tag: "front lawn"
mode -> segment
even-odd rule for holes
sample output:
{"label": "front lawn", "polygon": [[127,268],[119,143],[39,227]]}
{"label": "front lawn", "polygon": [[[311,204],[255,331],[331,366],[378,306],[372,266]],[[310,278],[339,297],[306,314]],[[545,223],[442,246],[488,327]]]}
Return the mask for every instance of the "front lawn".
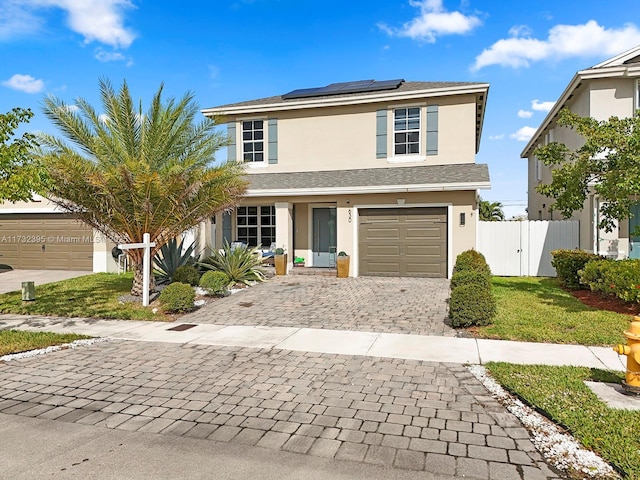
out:
{"label": "front lawn", "polygon": [[0,331],[0,356],[53,346],[72,342],[76,340],[92,338],[84,335],[68,334],[60,334],[45,332],[34,332],[10,330]]}
{"label": "front lawn", "polygon": [[0,313],[72,317],[85,317],[111,319],[151,320],[166,320],[165,316],[160,313],[153,313],[151,308],[134,303],[124,303],[119,301],[119,297],[130,293],[133,279],[133,272],[121,275],[106,273],[99,273],[57,282],[41,285],[36,285],[36,301],[23,302],[20,291],[0,294]]}
{"label": "front lawn", "polygon": [[551,420],[563,426],[586,447],[594,450],[606,461],[623,472],[626,479],[640,479],[640,411],[621,410],[608,408],[583,382],[588,381],[601,381],[619,384],[623,378],[622,374],[587,368],[544,366],[529,366],[500,363],[488,363],[486,367],[494,378],[508,390],[514,393],[528,403],[546,414]]}
{"label": "front lawn", "polygon": [[493,277],[493,289],[497,304],[497,314],[492,325],[470,329],[477,337],[532,342],[561,343],[589,345],[610,345],[627,342],[621,333],[627,329],[632,316],[594,309],[585,305],[560,287],[556,279],[529,277]]}

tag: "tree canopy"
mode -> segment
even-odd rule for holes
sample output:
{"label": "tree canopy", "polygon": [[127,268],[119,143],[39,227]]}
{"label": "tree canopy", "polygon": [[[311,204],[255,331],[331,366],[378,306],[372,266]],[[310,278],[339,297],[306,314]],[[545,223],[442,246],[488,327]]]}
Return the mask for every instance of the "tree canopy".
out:
{"label": "tree canopy", "polygon": [[17,107],[4,114],[0,114],[0,203],[6,200],[13,202],[31,200],[32,194],[42,188],[42,184],[46,179],[46,174],[37,160],[30,152],[37,145],[34,134],[26,133],[16,138],[15,132],[22,123],[28,123],[34,114],[31,110]]}
{"label": "tree canopy", "polygon": [[504,213],[502,209],[502,204],[499,202],[489,202],[489,201],[480,199],[479,204],[479,216],[481,221],[504,221]]}
{"label": "tree canopy", "polygon": [[548,184],[541,184],[535,189],[540,193],[555,200],[549,209],[560,211],[565,218],[570,217],[576,210],[581,210],[590,191],[597,193],[602,201],[600,228],[610,232],[618,221],[629,217],[631,205],[640,199],[640,115],[624,118],[612,117],[604,121],[600,121],[587,117],[582,117],[564,108],[560,113],[557,124],[572,129],[584,138],[584,144],[579,148],[572,150],[562,143],[554,142],[536,149],[533,154],[546,165],[552,167],[552,181]]}
{"label": "tree canopy", "polygon": [[[101,79],[99,85],[103,112],[99,112],[81,97],[72,106],[50,95],[44,101],[44,113],[63,134],[64,138],[46,134],[39,135],[39,157],[48,170],[51,180],[47,194],[57,204],[116,243],[139,243],[146,231],[156,243],[151,256],[168,241],[221,210],[233,208],[247,187],[242,166],[236,163],[212,164],[216,151],[226,144],[226,137],[216,129],[217,121],[206,118],[196,123],[199,109],[191,92],[178,99],[162,100],[163,85],[155,93],[147,110],[133,100],[126,82],[116,92],[108,80]],[[142,248],[128,251],[135,273],[132,294],[140,295],[142,290]]]}

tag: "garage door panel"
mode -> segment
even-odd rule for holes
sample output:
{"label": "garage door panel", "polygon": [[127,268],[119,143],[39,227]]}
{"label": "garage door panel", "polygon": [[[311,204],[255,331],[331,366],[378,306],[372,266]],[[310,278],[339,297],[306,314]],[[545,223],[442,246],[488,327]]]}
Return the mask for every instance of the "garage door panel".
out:
{"label": "garage door panel", "polygon": [[398,240],[400,237],[400,230],[397,226],[395,227],[375,227],[371,225],[368,225],[367,234],[367,239],[374,241],[377,239],[390,240]]}
{"label": "garage door panel", "polygon": [[385,257],[392,256],[396,256],[400,255],[400,247],[397,245],[383,245],[369,244],[364,247],[364,254],[370,257],[377,257],[381,256]]}
{"label": "garage door panel", "polygon": [[362,275],[379,275],[447,277],[447,207],[421,207],[419,208],[363,209],[359,210],[359,270]]}
{"label": "garage door panel", "polygon": [[438,241],[443,237],[445,233],[445,229],[440,227],[425,227],[421,228],[408,228],[403,231],[405,232],[404,237],[406,239],[413,239],[417,240],[428,239]]}
{"label": "garage door panel", "polygon": [[92,229],[64,214],[6,214],[0,216],[0,263],[21,269],[43,269],[82,270],[91,271],[93,267],[93,234]]}
{"label": "garage door panel", "polygon": [[363,275],[370,275],[368,274],[379,275],[386,274],[393,275],[397,275],[400,265],[396,262],[370,262],[368,266],[366,273]]}

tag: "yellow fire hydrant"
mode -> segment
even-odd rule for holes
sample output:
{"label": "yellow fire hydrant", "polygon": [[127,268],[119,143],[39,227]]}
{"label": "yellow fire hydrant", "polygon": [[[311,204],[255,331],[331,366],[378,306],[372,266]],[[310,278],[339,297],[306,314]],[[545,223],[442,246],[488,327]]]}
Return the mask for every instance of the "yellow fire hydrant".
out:
{"label": "yellow fire hydrant", "polygon": [[627,339],[628,345],[618,344],[612,348],[619,354],[627,356],[626,376],[623,382],[623,388],[629,393],[640,394],[640,316],[635,316],[628,329],[624,334]]}

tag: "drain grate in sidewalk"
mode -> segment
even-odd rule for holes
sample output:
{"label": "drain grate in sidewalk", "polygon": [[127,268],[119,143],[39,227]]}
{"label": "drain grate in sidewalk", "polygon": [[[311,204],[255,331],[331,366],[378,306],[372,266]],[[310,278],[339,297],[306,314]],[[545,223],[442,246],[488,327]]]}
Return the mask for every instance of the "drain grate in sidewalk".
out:
{"label": "drain grate in sidewalk", "polygon": [[195,324],[181,324],[174,327],[167,329],[167,331],[184,331],[192,328],[198,326]]}

